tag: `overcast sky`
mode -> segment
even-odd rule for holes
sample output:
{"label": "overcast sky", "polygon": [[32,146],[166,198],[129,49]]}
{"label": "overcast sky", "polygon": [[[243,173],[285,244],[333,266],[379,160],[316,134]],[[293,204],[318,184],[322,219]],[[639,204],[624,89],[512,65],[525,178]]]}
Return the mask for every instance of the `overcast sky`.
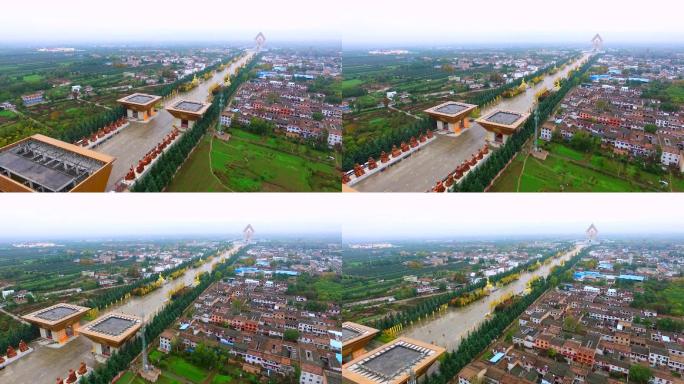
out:
{"label": "overcast sky", "polygon": [[79,238],[166,235],[236,235],[250,222],[259,234],[293,234],[297,235],[342,234],[345,240],[367,239],[392,240],[405,238],[422,239],[472,237],[568,235],[582,237],[586,228],[593,222],[602,234],[684,234],[684,195],[677,194],[344,194],[128,194],[2,194],[3,207],[0,222],[0,240],[28,239],[33,240],[59,239],[64,237]]}
{"label": "overcast sky", "polygon": [[684,234],[684,196],[677,194],[566,194],[546,193],[524,194],[491,194],[365,194],[362,203],[343,215],[343,237],[345,241],[369,239],[382,240],[475,237],[493,238],[499,236],[541,236],[561,234],[582,238],[586,230],[593,221],[602,235],[623,235]]}
{"label": "overcast sky", "polygon": [[62,42],[127,42],[150,41],[180,42],[195,41],[252,41],[261,30],[269,41],[340,41],[338,23],[340,18],[330,14],[336,7],[327,6],[325,1],[309,0],[297,0],[279,1],[273,0],[253,1],[199,0],[192,1],[184,0],[116,0],[112,1],[88,0],[36,0],[31,2],[19,1],[3,1],[0,10],[0,41],[47,42],[55,44]]}
{"label": "overcast sky", "polygon": [[163,235],[220,235],[231,236],[241,233],[245,226],[251,222],[258,235],[273,234],[312,235],[340,235],[340,223],[330,218],[326,210],[331,200],[312,199],[306,195],[289,194],[115,194],[2,194],[0,200],[5,208],[0,216],[0,240],[48,240],[68,237],[78,239]]}
{"label": "overcast sky", "polygon": [[607,43],[684,42],[684,25],[681,21],[682,6],[673,0],[651,0],[647,2],[580,0],[567,1],[529,0],[502,1],[412,0],[342,0],[338,1],[300,0],[223,1],[219,0],[127,0],[105,1],[81,0],[35,0],[31,1],[3,1],[0,13],[0,41],[54,44],[81,41],[87,42],[188,41],[249,41],[262,30],[270,41],[319,41],[342,40],[347,45],[373,45],[446,44],[463,45],[474,43],[572,42],[586,44],[597,31],[603,35]]}
{"label": "overcast sky", "polygon": [[588,43],[596,33],[600,33],[608,45],[612,42],[668,42],[683,43],[684,25],[681,21],[682,4],[672,0],[651,0],[646,2],[633,0],[613,1],[591,0],[555,1],[543,0],[509,0],[471,1],[441,0],[403,1],[381,0],[377,1],[345,0],[344,8],[354,12],[353,28],[346,28],[344,34],[344,44],[368,42],[393,42],[399,44],[430,42],[446,44],[459,44],[499,42],[504,43],[535,42],[555,42]]}

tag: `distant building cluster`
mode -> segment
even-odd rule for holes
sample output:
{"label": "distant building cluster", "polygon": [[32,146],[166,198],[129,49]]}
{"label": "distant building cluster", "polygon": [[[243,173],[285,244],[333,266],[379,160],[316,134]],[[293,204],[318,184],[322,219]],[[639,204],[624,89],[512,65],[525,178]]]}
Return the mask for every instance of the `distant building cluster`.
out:
{"label": "distant building cluster", "polygon": [[319,275],[329,273],[333,273],[340,274],[342,269],[342,262],[340,249],[333,245],[323,246],[316,248],[285,246],[278,247],[262,245],[254,245],[247,251],[246,256],[254,260],[254,267],[243,267],[244,273],[248,275],[262,273],[266,271],[285,270],[289,270],[295,273],[307,273],[310,275]]}
{"label": "distant building cluster", "polygon": [[324,94],[309,92],[310,82],[321,76],[329,77],[340,76],[339,57],[317,57],[313,58],[291,55],[267,54],[261,61],[271,69],[258,72],[258,78],[242,85],[227,112],[222,115],[222,124],[227,125],[237,122],[243,125],[249,125],[254,118],[272,122],[278,130],[289,137],[305,139],[318,138],[327,133],[327,143],[331,147],[342,143],[342,107],[326,102]]}
{"label": "distant building cluster", "polygon": [[576,133],[582,131],[600,138],[602,147],[618,155],[639,158],[656,156],[660,150],[660,158],[656,159],[664,166],[677,168],[684,172],[684,162],[682,158],[684,147],[684,114],[663,109],[659,100],[645,97],[642,85],[656,80],[666,82],[684,74],[684,66],[667,59],[642,59],[607,57],[598,62],[607,68],[607,74],[594,75],[590,77],[591,82],[574,88],[561,103],[562,112],[543,125],[540,131],[541,138],[549,142],[555,134],[566,140],[571,140]]}
{"label": "distant building cluster", "polygon": [[652,311],[631,308],[632,292],[626,289],[605,287],[595,287],[577,283],[565,285],[562,289],[547,292],[521,315],[510,342],[498,342],[491,350],[492,356],[489,360],[472,362],[458,373],[458,384],[469,384],[482,382],[495,383],[513,382],[518,383],[620,383],[610,375],[622,376],[629,373],[630,366],[634,364],[650,365],[654,383],[681,383],[680,374],[684,372],[684,335],[653,329],[640,324],[637,318],[655,318],[659,315]]}

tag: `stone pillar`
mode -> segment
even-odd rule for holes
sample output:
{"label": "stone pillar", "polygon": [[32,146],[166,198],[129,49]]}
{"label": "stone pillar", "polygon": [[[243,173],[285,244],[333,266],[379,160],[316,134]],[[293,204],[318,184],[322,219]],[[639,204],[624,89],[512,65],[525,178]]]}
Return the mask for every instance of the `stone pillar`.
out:
{"label": "stone pillar", "polygon": [[47,331],[45,329],[41,328],[38,330],[40,330],[40,334],[42,338],[46,338],[47,340],[48,336]]}
{"label": "stone pillar", "polygon": [[56,341],[60,343],[62,343],[66,342],[68,338],[67,337],[65,329],[61,329],[53,331],[53,340]]}
{"label": "stone pillar", "polygon": [[127,109],[127,114],[128,118],[132,118],[130,119],[134,118],[133,110],[129,109]]}

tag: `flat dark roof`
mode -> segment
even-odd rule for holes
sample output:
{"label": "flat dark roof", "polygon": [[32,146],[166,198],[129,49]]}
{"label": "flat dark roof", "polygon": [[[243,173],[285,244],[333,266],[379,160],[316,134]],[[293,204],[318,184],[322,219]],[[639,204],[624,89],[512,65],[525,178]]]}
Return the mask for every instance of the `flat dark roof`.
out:
{"label": "flat dark roof", "polygon": [[509,112],[504,112],[500,111],[487,118],[486,120],[494,123],[506,125],[510,125],[514,123],[519,119],[520,119],[522,115]]}
{"label": "flat dark roof", "polygon": [[204,107],[204,104],[196,102],[186,101],[182,101],[173,106],[174,110],[175,109],[193,112],[196,112],[200,110]]}
{"label": "flat dark roof", "polygon": [[468,107],[455,103],[452,103],[445,105],[434,110],[434,111],[438,113],[449,114],[456,114],[468,108]]}
{"label": "flat dark roof", "polygon": [[132,103],[141,104],[146,104],[155,99],[156,98],[148,95],[144,95],[136,94],[138,95],[133,95],[125,99],[127,101]]}
{"label": "flat dark roof", "polygon": [[51,322],[59,320],[69,316],[79,311],[75,310],[77,309],[62,306],[58,307],[55,307],[39,313],[34,316]]}
{"label": "flat dark roof", "polygon": [[8,171],[13,174],[53,191],[60,191],[68,185],[74,179],[76,175],[70,175],[33,161],[32,160],[10,152],[0,153],[0,170]]}
{"label": "flat dark roof", "polygon": [[424,356],[418,351],[399,345],[395,345],[390,349],[371,359],[361,364],[363,366],[370,370],[381,374],[389,378],[393,377],[412,366]]}
{"label": "flat dark roof", "polygon": [[112,316],[90,327],[91,330],[104,334],[111,336],[117,336],[121,334],[136,324],[136,321],[119,317]]}
{"label": "flat dark roof", "polygon": [[361,333],[351,329],[343,328],[342,329],[342,340],[345,341],[356,337],[360,335]]}
{"label": "flat dark roof", "polygon": [[44,189],[49,191],[60,192],[74,187],[104,165],[102,161],[88,157],[78,153],[37,140],[30,139],[0,153],[0,174],[8,176],[14,180],[29,181],[34,185],[34,189]]}

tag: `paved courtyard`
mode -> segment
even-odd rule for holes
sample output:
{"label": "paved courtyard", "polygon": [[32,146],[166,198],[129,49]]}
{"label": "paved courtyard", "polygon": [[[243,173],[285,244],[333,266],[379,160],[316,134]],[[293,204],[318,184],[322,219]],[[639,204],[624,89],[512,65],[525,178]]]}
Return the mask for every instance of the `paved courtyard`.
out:
{"label": "paved courtyard", "polygon": [[[416,153],[383,171],[375,174],[351,187],[361,192],[425,192],[431,190],[439,180],[443,179],[463,161],[468,159],[485,144],[485,130],[474,122],[470,129],[458,136],[437,135],[437,139]],[[582,58],[553,75],[546,76],[544,80],[514,98],[504,99],[480,113],[484,116],[495,109],[511,110],[517,112],[529,112],[533,107],[536,101],[536,93],[543,88],[552,89],[557,78],[566,77],[570,70],[578,67],[580,63],[588,59],[590,55],[586,53]]]}
{"label": "paved courtyard", "polygon": [[485,144],[485,130],[477,124],[473,123],[470,128],[457,137],[438,134],[434,141],[409,157],[381,172],[365,179],[352,187],[362,192],[424,192],[430,190],[436,183],[451,172],[463,161],[469,158]]}
{"label": "paved courtyard", "polygon": [[36,342],[29,344],[35,350],[25,357],[7,366],[4,370],[0,371],[0,381],[4,384],[54,384],[57,377],[65,379],[69,369],[77,370],[81,361],[85,362],[87,366],[91,367],[95,365],[94,356],[92,352],[92,342],[83,336],[79,336],[60,348],[53,348],[40,345]]}
{"label": "paved courtyard", "polygon": [[[108,192],[114,190],[117,183],[123,179],[132,166],[136,165],[149,151],[162,141],[162,139],[172,131],[174,119],[172,115],[162,108],[155,118],[147,123],[132,122],[129,127],[94,149],[96,151],[116,157],[107,187]],[[212,79],[203,82],[195,89],[171,99],[165,101],[165,105],[171,105],[181,99],[205,101],[209,95],[211,86],[222,81],[228,72],[234,74],[238,67],[254,55],[253,51],[249,51],[240,60],[224,70],[214,75]]]}

